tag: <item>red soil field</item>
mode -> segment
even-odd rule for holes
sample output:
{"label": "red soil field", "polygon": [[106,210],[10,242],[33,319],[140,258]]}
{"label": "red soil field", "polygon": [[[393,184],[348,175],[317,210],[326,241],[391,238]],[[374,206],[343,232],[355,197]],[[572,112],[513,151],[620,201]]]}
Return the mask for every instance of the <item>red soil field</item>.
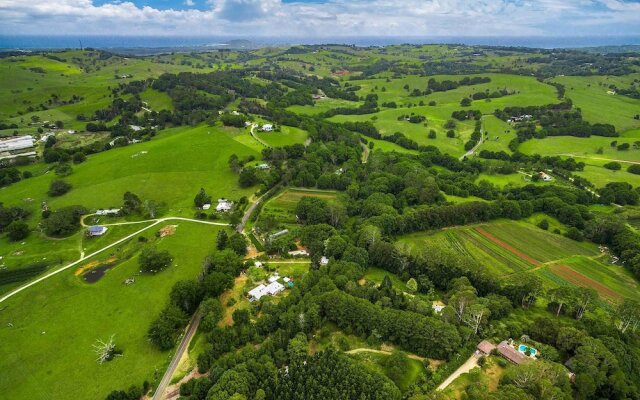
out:
{"label": "red soil field", "polygon": [[571,283],[577,286],[594,288],[603,298],[606,298],[612,300],[618,300],[622,298],[622,296],[611,289],[592,279],[576,271],[565,265],[553,265],[550,269],[553,273],[561,277]]}
{"label": "red soil field", "polygon": [[492,235],[481,228],[475,228],[476,231],[483,236],[501,247],[506,250],[537,267],[543,263],[533,258],[502,241]]}

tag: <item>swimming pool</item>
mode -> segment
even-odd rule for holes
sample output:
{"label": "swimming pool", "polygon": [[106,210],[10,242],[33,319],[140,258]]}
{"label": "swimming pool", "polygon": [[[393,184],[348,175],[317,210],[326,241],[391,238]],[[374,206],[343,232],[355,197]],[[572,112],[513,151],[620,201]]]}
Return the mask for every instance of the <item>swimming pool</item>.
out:
{"label": "swimming pool", "polygon": [[527,349],[529,350],[531,355],[534,356],[537,354],[537,350],[535,348],[526,346],[527,345],[521,344],[518,346],[518,350],[522,353],[526,353]]}

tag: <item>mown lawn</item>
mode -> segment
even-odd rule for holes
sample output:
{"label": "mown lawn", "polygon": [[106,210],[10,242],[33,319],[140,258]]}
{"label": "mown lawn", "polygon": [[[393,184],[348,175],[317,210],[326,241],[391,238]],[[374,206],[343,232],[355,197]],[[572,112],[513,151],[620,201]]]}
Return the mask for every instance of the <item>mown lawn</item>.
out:
{"label": "mown lawn", "polygon": [[306,131],[298,128],[285,126],[281,126],[280,131],[268,132],[261,132],[255,131],[256,136],[269,145],[273,147],[281,147],[296,144],[303,144],[307,140],[308,134]]}

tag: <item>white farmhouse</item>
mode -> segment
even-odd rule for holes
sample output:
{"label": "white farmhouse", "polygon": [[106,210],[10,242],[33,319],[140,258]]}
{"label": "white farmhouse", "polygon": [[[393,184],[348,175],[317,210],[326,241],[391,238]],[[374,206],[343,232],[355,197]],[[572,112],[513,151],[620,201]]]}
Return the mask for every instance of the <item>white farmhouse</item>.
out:
{"label": "white farmhouse", "polygon": [[266,286],[263,284],[260,285],[248,292],[249,300],[250,302],[256,301],[263,297],[267,295],[274,296],[284,291],[285,287],[278,282],[273,282]]}
{"label": "white farmhouse", "polygon": [[262,127],[262,131],[266,132],[270,132],[273,131],[273,125],[271,124],[264,124]]}
{"label": "white farmhouse", "polygon": [[227,212],[231,210],[233,205],[233,202],[223,198],[219,199],[218,200],[218,204],[216,207],[216,211],[219,212]]}

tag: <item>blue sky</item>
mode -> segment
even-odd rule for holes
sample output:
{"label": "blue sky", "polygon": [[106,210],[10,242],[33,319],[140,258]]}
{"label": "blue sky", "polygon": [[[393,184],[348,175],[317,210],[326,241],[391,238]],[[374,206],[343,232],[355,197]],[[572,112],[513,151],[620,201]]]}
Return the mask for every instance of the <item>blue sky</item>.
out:
{"label": "blue sky", "polygon": [[0,0],[0,35],[41,34],[201,36],[294,37],[416,36],[421,37],[454,36],[543,36],[550,37],[573,36],[640,36],[640,0],[191,0]]}

